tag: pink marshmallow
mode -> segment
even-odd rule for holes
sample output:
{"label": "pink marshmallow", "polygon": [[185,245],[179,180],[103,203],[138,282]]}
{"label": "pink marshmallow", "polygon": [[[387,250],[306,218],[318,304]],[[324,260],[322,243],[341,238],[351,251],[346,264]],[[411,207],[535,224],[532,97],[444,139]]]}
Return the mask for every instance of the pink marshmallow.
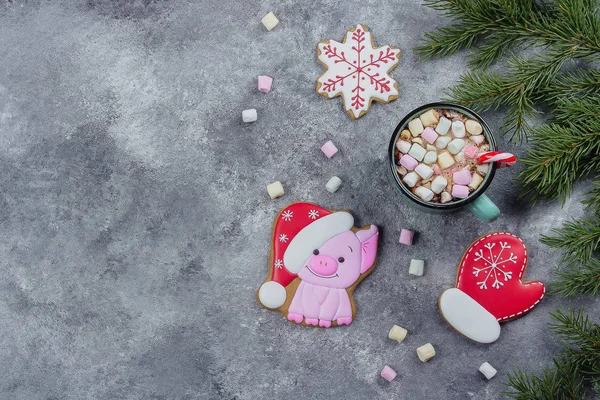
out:
{"label": "pink marshmallow", "polygon": [[401,229],[401,231],[399,241],[400,244],[411,245],[413,244],[414,232],[410,230],[405,229]]}
{"label": "pink marshmallow", "polygon": [[335,146],[331,140],[328,140],[321,148],[322,152],[329,158],[332,158],[338,151],[337,147]]}
{"label": "pink marshmallow", "polygon": [[269,93],[271,90],[273,78],[272,78],[268,76],[259,76],[258,79],[258,90],[265,93]]}
{"label": "pink marshmallow", "polygon": [[466,158],[470,159],[474,159],[477,157],[478,153],[478,147],[473,145],[467,145],[464,149],[464,154]]}
{"label": "pink marshmallow", "polygon": [[383,369],[381,373],[381,376],[389,382],[393,381],[396,378],[397,374],[393,369],[386,365]]}
{"label": "pink marshmallow", "polygon": [[418,162],[418,161],[411,156],[407,154],[404,154],[400,159],[400,164],[408,170],[411,171],[415,169],[419,163]]}
{"label": "pink marshmallow", "polygon": [[425,140],[431,144],[435,142],[439,135],[435,132],[435,130],[429,127],[427,127],[422,133],[421,135]]}
{"label": "pink marshmallow", "polygon": [[458,198],[464,198],[468,197],[469,193],[469,189],[467,186],[455,184],[452,187],[452,196]]}
{"label": "pink marshmallow", "polygon": [[434,174],[436,175],[440,175],[442,172],[440,168],[436,163],[433,167]]}
{"label": "pink marshmallow", "polygon": [[459,170],[461,171],[454,172],[453,175],[453,181],[455,184],[462,185],[468,185],[471,181],[471,173],[467,170]]}

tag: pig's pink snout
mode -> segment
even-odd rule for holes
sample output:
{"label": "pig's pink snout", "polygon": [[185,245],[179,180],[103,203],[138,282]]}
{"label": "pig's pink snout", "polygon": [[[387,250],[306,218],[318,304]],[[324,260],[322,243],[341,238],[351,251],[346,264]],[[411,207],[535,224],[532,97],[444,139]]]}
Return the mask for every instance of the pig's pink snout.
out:
{"label": "pig's pink snout", "polygon": [[325,255],[316,255],[311,258],[309,262],[309,268],[316,274],[324,276],[330,276],[336,273],[338,269],[338,265],[337,261],[333,258],[329,256]]}

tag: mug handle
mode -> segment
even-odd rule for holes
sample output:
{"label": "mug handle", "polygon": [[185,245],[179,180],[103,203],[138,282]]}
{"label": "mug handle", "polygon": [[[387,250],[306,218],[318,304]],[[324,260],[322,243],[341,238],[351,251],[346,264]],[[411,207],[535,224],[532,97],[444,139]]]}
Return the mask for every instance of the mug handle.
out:
{"label": "mug handle", "polygon": [[491,222],[498,218],[501,213],[499,209],[489,198],[486,194],[482,194],[473,201],[467,205],[467,208],[476,216],[485,222]]}

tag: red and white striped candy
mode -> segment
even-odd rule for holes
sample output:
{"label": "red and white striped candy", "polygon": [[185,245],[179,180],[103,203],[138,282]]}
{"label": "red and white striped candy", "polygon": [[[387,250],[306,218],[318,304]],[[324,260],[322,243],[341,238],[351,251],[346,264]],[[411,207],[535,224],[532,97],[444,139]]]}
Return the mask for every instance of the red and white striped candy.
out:
{"label": "red and white striped candy", "polygon": [[513,166],[516,162],[516,157],[512,154],[504,152],[495,152],[491,151],[480,154],[477,158],[478,163],[492,163],[496,162],[499,168],[505,167],[509,167]]}

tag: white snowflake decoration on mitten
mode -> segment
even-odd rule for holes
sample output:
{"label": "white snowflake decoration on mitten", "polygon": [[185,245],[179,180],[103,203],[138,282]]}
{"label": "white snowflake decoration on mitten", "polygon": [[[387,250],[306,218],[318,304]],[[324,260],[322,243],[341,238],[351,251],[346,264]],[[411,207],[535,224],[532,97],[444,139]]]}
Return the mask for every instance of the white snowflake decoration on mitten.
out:
{"label": "white snowflake decoration on mitten", "polygon": [[[488,289],[487,283],[488,279],[493,281],[491,287],[497,289],[504,285],[504,283],[512,278],[512,271],[507,271],[503,265],[508,262],[517,263],[518,258],[512,251],[509,257],[505,259],[501,257],[505,249],[509,249],[512,247],[506,242],[496,242],[494,243],[488,243],[483,246],[489,251],[489,255],[485,254],[483,249],[476,251],[474,261],[483,261],[483,265],[481,265],[479,269],[475,264],[473,267],[473,274],[478,278],[480,273],[485,276],[483,281],[476,282],[480,289]],[[500,244],[500,250],[498,254],[494,254],[493,250],[496,244]],[[499,280],[503,278],[503,281]]]}
{"label": "white snowflake decoration on mitten", "polygon": [[327,67],[327,71],[318,78],[317,85],[317,93],[331,99],[341,94],[343,98],[345,108],[353,119],[357,119],[367,112],[373,100],[385,103],[398,98],[398,85],[387,73],[398,64],[401,50],[388,46],[374,48],[371,33],[361,24],[347,32],[344,42],[340,43],[333,40],[328,40],[318,44],[318,59]]}

